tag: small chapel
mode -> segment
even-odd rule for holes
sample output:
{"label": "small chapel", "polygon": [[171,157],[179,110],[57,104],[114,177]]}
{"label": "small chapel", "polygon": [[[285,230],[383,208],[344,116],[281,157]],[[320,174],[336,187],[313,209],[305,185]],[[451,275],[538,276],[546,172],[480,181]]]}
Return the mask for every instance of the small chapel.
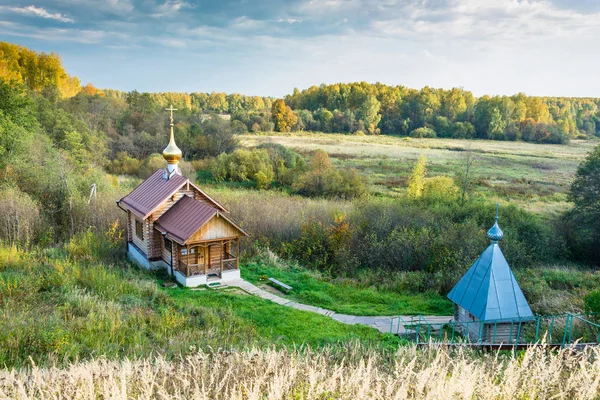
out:
{"label": "small chapel", "polygon": [[176,145],[174,135],[173,113],[176,109],[171,106],[167,110],[171,112],[170,121],[170,140],[163,152],[167,167],[156,171],[129,194],[117,201],[117,205],[127,214],[127,250],[129,259],[147,269],[165,268],[182,286],[193,287],[214,282],[224,282],[240,279],[239,265],[240,239],[249,235],[244,230],[227,216],[229,211],[182,174],[178,165],[183,153]]}
{"label": "small chapel", "polygon": [[473,341],[479,341],[487,343],[513,343],[519,340],[524,324],[534,320],[534,316],[528,303],[512,271],[499,246],[499,242],[503,239],[504,234],[498,224],[498,206],[497,204],[495,223],[487,233],[491,243],[449,293],[448,297],[455,305],[455,322],[463,327],[463,331]]}

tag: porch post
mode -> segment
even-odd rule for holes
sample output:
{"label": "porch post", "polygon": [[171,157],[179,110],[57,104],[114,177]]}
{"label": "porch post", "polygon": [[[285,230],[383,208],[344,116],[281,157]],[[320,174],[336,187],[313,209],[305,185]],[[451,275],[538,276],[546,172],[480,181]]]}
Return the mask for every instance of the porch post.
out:
{"label": "porch post", "polygon": [[210,254],[209,246],[207,244],[204,248],[203,253],[204,251],[204,274],[207,275],[208,266]]}
{"label": "porch post", "polygon": [[239,269],[239,264],[240,246],[240,239],[238,236],[236,239],[236,269]]}
{"label": "porch post", "polygon": [[223,257],[224,247],[224,243],[225,242],[221,241],[220,262],[220,271],[222,275],[223,269]]}
{"label": "porch post", "polygon": [[189,245],[190,244],[186,245],[187,252],[186,259],[186,276],[189,277],[190,275],[189,263],[190,259],[190,249]]}

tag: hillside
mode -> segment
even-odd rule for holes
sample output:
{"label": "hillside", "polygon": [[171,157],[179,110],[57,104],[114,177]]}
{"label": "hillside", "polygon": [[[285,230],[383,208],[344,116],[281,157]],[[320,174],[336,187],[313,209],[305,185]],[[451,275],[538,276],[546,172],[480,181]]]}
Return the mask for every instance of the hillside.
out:
{"label": "hillside", "polygon": [[168,277],[144,272],[125,261],[121,243],[110,244],[90,233],[72,239],[65,249],[54,248],[33,252],[20,251],[14,248],[0,247],[0,314],[4,322],[0,327],[0,364],[10,368],[28,366],[32,360],[37,365],[67,364],[72,361],[102,356],[110,359],[139,358],[158,353],[169,359],[176,359],[197,349],[216,349],[231,350],[249,348],[291,347],[302,344],[317,348],[329,344],[356,342],[368,347],[392,349],[400,340],[365,327],[341,324],[321,315],[280,306],[234,289],[209,290],[165,289],[158,285]]}
{"label": "hillside", "polygon": [[[534,314],[549,315],[580,313],[595,321],[600,311],[600,237],[598,233],[600,157],[598,100],[513,96],[476,98],[466,90],[412,89],[365,83],[325,85],[295,92],[283,99],[220,93],[139,93],[83,86],[63,69],[58,56],[0,42],[0,366],[0,397],[103,396],[118,390],[120,397],[303,398],[438,397],[452,393],[459,397],[593,397],[599,393],[597,351],[573,354],[541,348],[520,352],[485,353],[434,347],[418,350],[400,337],[360,325],[343,324],[326,316],[272,303],[234,286],[183,288],[165,273],[141,270],[127,259],[125,248],[136,238],[170,249],[172,267],[174,253],[199,268],[199,252],[175,243],[150,220],[134,218],[116,203],[151,175],[162,181],[166,158],[182,183],[163,197],[163,204],[211,198],[223,205],[222,211],[249,233],[233,263],[243,279],[284,300],[358,317],[371,316],[453,315],[454,305],[446,295],[494,239],[486,234],[496,219],[503,229],[502,250]],[[169,118],[164,108],[170,104],[177,108],[171,128],[181,152],[160,155],[169,141]],[[267,283],[270,276],[294,288],[288,294]],[[227,249],[223,234],[218,238],[220,274]],[[203,272],[212,259],[208,244]]]}

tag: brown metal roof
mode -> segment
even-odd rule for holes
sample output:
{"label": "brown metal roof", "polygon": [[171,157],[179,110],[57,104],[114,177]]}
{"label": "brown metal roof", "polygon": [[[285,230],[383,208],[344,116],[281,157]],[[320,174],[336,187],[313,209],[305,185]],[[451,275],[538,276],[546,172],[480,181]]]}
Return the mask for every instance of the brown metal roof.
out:
{"label": "brown metal roof", "polygon": [[218,209],[187,196],[183,196],[180,200],[175,203],[172,207],[155,222],[155,227],[162,231],[167,233],[179,242],[183,244],[207,222],[218,213]]}
{"label": "brown metal roof", "polygon": [[148,217],[157,207],[180,189],[184,184],[188,184],[198,191],[206,200],[212,203],[218,209],[225,212],[229,211],[182,175],[175,174],[169,179],[164,179],[164,169],[159,169],[129,194],[119,201],[121,203],[131,209],[134,213],[143,218]]}
{"label": "brown metal roof", "polygon": [[169,179],[163,178],[164,170],[159,169],[130,193],[119,201],[144,218],[149,214],[165,200],[175,193],[187,182],[187,178],[176,174]]}

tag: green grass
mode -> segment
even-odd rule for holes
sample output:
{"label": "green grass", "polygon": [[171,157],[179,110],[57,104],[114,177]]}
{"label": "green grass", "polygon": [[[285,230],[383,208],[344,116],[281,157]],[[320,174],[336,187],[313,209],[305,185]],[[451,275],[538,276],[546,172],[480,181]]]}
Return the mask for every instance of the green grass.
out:
{"label": "green grass", "polygon": [[[169,358],[174,358],[198,348],[226,349],[279,346],[321,345],[348,342],[359,342],[367,346],[393,348],[399,344],[399,340],[391,335],[383,335],[369,327],[344,325],[324,316],[285,307],[261,299],[220,290],[193,291],[188,289],[163,289],[158,285],[166,276],[151,274],[123,261],[118,255],[122,247],[109,249],[113,256],[99,259],[72,243],[68,246],[70,253],[61,249],[50,249],[32,252],[27,252],[0,246],[0,365],[11,367],[30,365],[32,359],[37,365],[62,364],[76,360],[102,356],[109,358],[138,358],[160,353]],[[86,245],[90,240],[90,235],[86,233]]]}
{"label": "green grass", "polygon": [[180,307],[204,307],[229,313],[242,320],[247,324],[249,328],[255,329],[263,344],[268,345],[280,345],[289,346],[307,344],[314,347],[350,341],[357,341],[372,345],[383,344],[392,345],[400,343],[393,335],[381,335],[375,330],[366,326],[341,324],[330,318],[317,314],[279,305],[275,303],[245,294],[241,294],[227,289],[215,290],[192,290],[179,288],[170,290],[170,295]]}
{"label": "green grass", "polygon": [[404,293],[394,290],[372,286],[361,286],[356,280],[344,279],[331,280],[320,274],[292,264],[283,266],[268,265],[262,262],[250,262],[241,268],[243,278],[260,286],[268,285],[260,280],[261,276],[273,277],[293,287],[291,293],[279,295],[299,302],[332,310],[339,313],[366,316],[383,315],[387,316],[400,315],[452,315],[453,309],[452,303],[435,292],[415,293]]}

